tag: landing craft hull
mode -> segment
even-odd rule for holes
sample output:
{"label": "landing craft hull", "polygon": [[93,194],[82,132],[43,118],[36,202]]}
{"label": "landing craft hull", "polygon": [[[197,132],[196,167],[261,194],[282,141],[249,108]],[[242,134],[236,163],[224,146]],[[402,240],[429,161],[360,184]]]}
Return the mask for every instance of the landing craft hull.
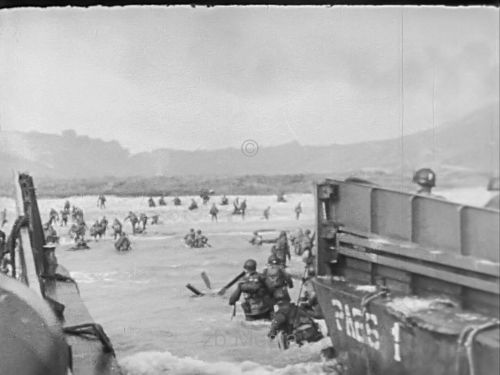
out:
{"label": "landing craft hull", "polygon": [[[372,301],[364,313],[362,305],[363,300],[369,293],[356,290],[355,286],[350,285],[345,282],[317,278],[314,283],[319,302],[322,307],[330,336],[334,346],[346,369],[345,375],[454,375],[470,374],[466,355],[458,344],[458,339],[463,327],[469,324],[479,324],[486,321],[488,317],[466,315],[461,310],[450,312],[448,306],[436,307],[419,312],[417,316],[407,317],[390,307],[394,298],[380,298]],[[500,339],[499,330],[496,329],[479,334],[476,338],[474,346],[475,364],[475,375],[489,375],[500,367],[499,359]]]}
{"label": "landing craft hull", "polygon": [[490,375],[500,372],[499,349],[500,280],[499,231],[500,213],[496,210],[459,204],[431,196],[407,193],[357,181],[353,182],[327,180],[316,186],[315,194],[317,211],[315,268],[317,276],[314,285],[334,346],[339,354],[338,361],[345,364],[349,375]]}

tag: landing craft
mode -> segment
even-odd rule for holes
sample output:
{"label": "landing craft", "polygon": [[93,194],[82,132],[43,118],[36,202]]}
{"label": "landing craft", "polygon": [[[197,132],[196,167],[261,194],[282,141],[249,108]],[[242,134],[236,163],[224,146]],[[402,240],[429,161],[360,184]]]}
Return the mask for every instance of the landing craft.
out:
{"label": "landing craft", "polygon": [[408,193],[355,181],[327,180],[315,186],[317,248],[314,285],[338,358],[347,369],[344,375],[486,375],[498,373],[500,368],[498,352],[500,347],[499,314],[499,222],[500,214],[498,210],[458,204],[433,197]]}
{"label": "landing craft", "polygon": [[0,364],[0,374],[41,375],[65,375],[69,373],[76,375],[121,375],[111,343],[101,326],[93,321],[80,297],[77,284],[70,276],[68,271],[57,262],[53,245],[46,242],[44,235],[32,178],[27,174],[16,175],[16,189],[17,217],[8,239],[6,251],[1,254],[2,262],[9,264],[0,275]]}

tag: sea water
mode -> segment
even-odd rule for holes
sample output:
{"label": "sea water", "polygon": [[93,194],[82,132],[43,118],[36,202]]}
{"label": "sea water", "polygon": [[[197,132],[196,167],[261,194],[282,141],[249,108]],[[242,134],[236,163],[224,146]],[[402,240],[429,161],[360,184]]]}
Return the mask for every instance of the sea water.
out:
{"label": "sea water", "polygon": [[[262,230],[266,238],[275,238],[280,230],[314,229],[314,206],[312,195],[289,195],[287,203],[277,203],[274,196],[247,196],[248,211],[245,219],[231,215],[232,206],[220,206],[219,222],[212,222],[209,213],[210,205],[199,204],[199,209],[194,211],[186,210],[191,197],[182,197],[184,205],[175,207],[169,200],[166,207],[148,208],[147,197],[137,198],[108,197],[105,210],[97,208],[97,197],[71,197],[69,202],[84,209],[87,225],[104,216],[111,222],[116,217],[123,221],[129,211],[160,215],[160,224],[147,227],[146,233],[130,237],[133,249],[126,253],[118,253],[113,246],[113,240],[109,231],[102,240],[89,242],[91,249],[83,251],[65,251],[72,245],[67,228],[56,226],[62,241],[56,252],[59,262],[69,270],[79,285],[84,302],[95,321],[102,325],[114,345],[118,360],[126,375],[158,374],[325,374],[318,352],[328,344],[328,339],[283,351],[266,336],[269,326],[267,322],[246,322],[239,305],[234,319],[227,299],[235,287],[220,297],[215,293],[242,270],[242,263],[249,258],[257,260],[259,270],[264,266],[269,255],[270,244],[255,248],[248,243],[254,230]],[[439,193],[447,198],[456,198],[463,203],[482,205],[491,196],[478,189],[472,190],[443,191]],[[190,228],[201,229],[209,238],[210,248],[192,249],[184,246],[182,238]],[[43,222],[47,221],[50,208],[62,209],[65,199],[39,199],[39,205]],[[300,258],[294,256],[288,271],[299,276],[304,268]],[[14,202],[0,197],[0,208],[8,208],[8,218],[13,219]],[[206,294],[202,297],[196,297],[184,286],[189,282]],[[301,201],[304,212],[299,221],[295,219],[294,206]],[[206,271],[211,281],[211,290],[206,286],[199,275]],[[262,218],[262,211],[271,205],[271,215],[269,221]],[[296,279],[291,298],[297,298],[300,281]],[[129,222],[123,226],[126,232],[131,233],[131,227]]]}

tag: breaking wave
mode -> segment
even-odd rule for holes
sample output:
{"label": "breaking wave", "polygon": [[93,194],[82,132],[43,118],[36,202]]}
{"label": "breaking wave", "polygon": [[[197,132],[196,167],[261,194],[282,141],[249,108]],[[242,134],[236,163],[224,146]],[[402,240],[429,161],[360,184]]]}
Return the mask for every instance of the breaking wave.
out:
{"label": "breaking wave", "polygon": [[279,368],[250,361],[245,361],[238,363],[224,361],[214,362],[208,362],[190,357],[178,357],[167,351],[165,352],[143,352],[132,355],[121,360],[120,365],[125,375],[156,375],[160,374],[179,375],[297,375],[301,374],[322,375],[331,375],[338,374],[333,370],[329,369],[321,362],[311,362],[292,364],[282,368]]}

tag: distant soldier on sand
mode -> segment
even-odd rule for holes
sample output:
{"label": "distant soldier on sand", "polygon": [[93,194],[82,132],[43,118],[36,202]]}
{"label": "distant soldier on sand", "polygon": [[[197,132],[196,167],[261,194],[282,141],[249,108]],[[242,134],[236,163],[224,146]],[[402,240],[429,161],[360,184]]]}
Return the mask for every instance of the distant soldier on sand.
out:
{"label": "distant soldier on sand", "polygon": [[236,289],[229,299],[229,305],[235,305],[243,293],[244,300],[241,304],[246,320],[270,320],[273,312],[273,305],[271,296],[265,282],[265,278],[257,272],[257,264],[255,260],[249,259],[244,264],[245,275],[239,283]]}
{"label": "distant soldier on sand", "polygon": [[207,204],[210,199],[210,195],[209,191],[205,190],[203,190],[200,194],[200,196],[204,205]]}
{"label": "distant soldier on sand", "polygon": [[103,234],[104,235],[106,228],[106,227],[102,225],[99,221],[96,220],[94,224],[92,225],[90,229],[90,233],[91,237],[93,237],[95,241],[97,241],[97,237],[102,238]]}
{"label": "distant soldier on sand", "polygon": [[155,201],[154,201],[153,197],[151,197],[148,199],[148,203],[149,207],[156,207]]}
{"label": "distant soldier on sand", "polygon": [[225,196],[227,195],[223,195],[220,202],[220,205],[225,206],[223,205],[228,205],[229,203],[229,201],[227,197]]}
{"label": "distant soldier on sand", "polygon": [[71,205],[69,201],[70,200],[66,200],[66,201],[63,208],[64,211],[68,211],[69,213],[71,206]]}
{"label": "distant soldier on sand", "polygon": [[269,220],[270,212],[271,207],[269,205],[263,212],[263,218],[266,218],[264,219]]}
{"label": "distant soldier on sand", "polygon": [[165,206],[167,205],[165,199],[164,200],[164,195],[162,194],[158,202],[158,205],[161,206]]}
{"label": "distant soldier on sand", "polygon": [[155,225],[159,224],[159,215],[153,215],[151,218],[151,225]]}
{"label": "distant soldier on sand", "polygon": [[287,202],[286,200],[283,192],[280,192],[277,196],[277,202],[282,203]]}
{"label": "distant soldier on sand", "polygon": [[299,220],[300,214],[302,213],[302,209],[301,202],[299,202],[295,208],[296,220]]}
{"label": "distant soldier on sand", "polygon": [[261,246],[263,242],[263,238],[262,237],[258,232],[259,231],[254,231],[253,233],[253,237],[249,240],[250,244],[254,245],[255,246]]}
{"label": "distant soldier on sand", "polygon": [[239,207],[240,213],[242,217],[243,220],[245,217],[245,215],[247,207],[246,199],[244,199],[241,203]]}
{"label": "distant soldier on sand", "polygon": [[122,225],[120,221],[116,218],[115,218],[113,222],[112,228],[114,233],[113,234],[114,240],[115,240],[121,235],[122,231]]}
{"label": "distant soldier on sand", "polygon": [[192,198],[190,206],[188,208],[189,210],[193,210],[198,209],[198,206],[195,200],[193,199]]}
{"label": "distant soldier on sand", "polygon": [[176,196],[173,200],[174,205],[176,206],[180,206],[182,203],[180,198]]}
{"label": "distant soldier on sand", "polygon": [[60,214],[61,219],[60,224],[61,228],[63,226],[67,226],[69,215],[70,211],[66,209],[65,209],[61,211],[60,212],[61,216]]}
{"label": "distant soldier on sand", "polygon": [[141,213],[139,217],[139,220],[142,225],[142,232],[145,231],[148,219],[147,215],[143,213]]}
{"label": "distant soldier on sand", "polygon": [[73,221],[79,223],[77,222],[83,221],[84,213],[83,215],[83,210],[75,206],[73,206],[72,211],[72,215],[71,213],[72,219]]}
{"label": "distant soldier on sand", "polygon": [[127,251],[131,249],[131,243],[127,235],[123,232],[122,233],[121,231],[120,236],[114,245],[116,250],[121,252],[122,251]]}
{"label": "distant soldier on sand", "polygon": [[106,217],[104,216],[103,216],[100,222],[101,227],[104,229],[104,233],[105,235],[108,226],[108,222],[109,223]]}
{"label": "distant soldier on sand", "polygon": [[218,220],[217,216],[219,211],[214,202],[210,210],[211,220],[217,222]]}
{"label": "distant soldier on sand", "polygon": [[196,234],[194,229],[192,228],[191,228],[188,234],[185,235],[184,240],[185,244],[190,247],[193,247],[194,245]]}
{"label": "distant soldier on sand", "polygon": [[105,206],[106,201],[106,197],[102,194],[101,193],[98,197],[97,203],[97,207],[99,207],[101,209],[107,208]]}
{"label": "distant soldier on sand", "polygon": [[136,214],[131,211],[130,210],[128,215],[124,220],[124,222],[128,220],[130,220],[132,227],[132,233],[136,233],[138,228],[139,220]]}

